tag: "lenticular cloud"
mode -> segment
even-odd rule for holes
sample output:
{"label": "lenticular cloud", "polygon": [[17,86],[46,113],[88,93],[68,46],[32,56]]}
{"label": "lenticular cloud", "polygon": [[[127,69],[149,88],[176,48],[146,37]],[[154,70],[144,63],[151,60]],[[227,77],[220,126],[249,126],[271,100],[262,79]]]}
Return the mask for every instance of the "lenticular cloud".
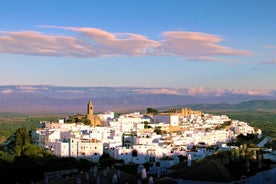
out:
{"label": "lenticular cloud", "polygon": [[178,31],[180,32],[169,31],[161,33],[163,39],[159,40],[153,40],[146,37],[147,36],[131,33],[112,33],[104,30],[93,28],[61,27],[55,26],[40,26],[44,28],[61,29],[69,32],[65,35],[61,34],[49,35],[42,32],[32,31],[26,31],[10,32],[4,31],[0,32],[0,53],[18,54],[27,55],[41,55],[46,56],[92,58],[99,57],[124,56],[148,56],[159,55],[178,56],[190,60],[203,60],[207,61],[220,60],[218,56],[229,55],[251,56],[251,52],[244,50],[238,50],[223,46],[218,44],[224,40],[220,36],[198,32],[190,32]]}

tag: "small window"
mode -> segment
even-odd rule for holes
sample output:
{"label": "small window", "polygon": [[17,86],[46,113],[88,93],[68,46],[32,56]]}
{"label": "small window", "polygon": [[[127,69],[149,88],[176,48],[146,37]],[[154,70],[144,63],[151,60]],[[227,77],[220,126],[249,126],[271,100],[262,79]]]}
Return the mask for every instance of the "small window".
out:
{"label": "small window", "polygon": [[137,157],[138,153],[137,150],[133,150],[132,153],[132,157]]}

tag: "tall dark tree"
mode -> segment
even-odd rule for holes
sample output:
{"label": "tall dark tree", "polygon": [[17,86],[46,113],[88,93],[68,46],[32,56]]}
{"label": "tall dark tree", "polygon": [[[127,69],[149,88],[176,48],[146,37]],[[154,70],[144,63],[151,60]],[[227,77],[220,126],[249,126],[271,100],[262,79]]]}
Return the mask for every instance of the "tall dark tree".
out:
{"label": "tall dark tree", "polygon": [[29,133],[25,127],[23,127],[18,129],[17,129],[15,133],[15,147],[13,148],[15,148],[14,152],[15,150],[15,155],[17,156],[21,156],[23,152],[23,150],[31,144],[31,138]]}

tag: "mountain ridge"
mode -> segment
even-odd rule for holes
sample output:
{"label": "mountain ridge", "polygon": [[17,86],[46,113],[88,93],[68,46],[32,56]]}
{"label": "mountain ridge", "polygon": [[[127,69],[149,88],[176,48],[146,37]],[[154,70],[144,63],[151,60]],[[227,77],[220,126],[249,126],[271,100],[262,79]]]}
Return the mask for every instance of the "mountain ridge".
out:
{"label": "mountain ridge", "polygon": [[[231,109],[266,110],[270,108],[275,108],[274,102],[272,103],[266,102],[266,100],[276,100],[276,93],[273,91],[256,91],[230,90],[220,91],[222,90],[196,89],[188,89],[184,88],[180,89],[170,88],[151,88],[129,87],[70,87],[48,86],[39,85],[41,86],[0,86],[0,112],[34,113],[86,113],[86,105],[91,99],[94,105],[95,112],[113,111],[118,112],[131,111],[145,109],[148,107],[157,108],[164,107],[171,108],[169,107],[185,106],[190,108],[203,110],[214,109]],[[244,103],[253,100],[265,100],[249,104]],[[243,103],[238,105],[233,104]]]}

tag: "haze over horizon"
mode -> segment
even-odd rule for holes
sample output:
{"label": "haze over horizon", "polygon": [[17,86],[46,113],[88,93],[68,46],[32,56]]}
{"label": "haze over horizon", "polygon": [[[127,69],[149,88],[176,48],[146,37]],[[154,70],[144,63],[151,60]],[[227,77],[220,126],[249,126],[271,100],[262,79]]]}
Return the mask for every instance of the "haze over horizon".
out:
{"label": "haze over horizon", "polygon": [[[43,1],[29,0],[25,1],[15,0],[2,0],[0,4],[0,65],[1,69],[0,86],[9,86],[16,85],[21,86],[48,85],[82,87],[87,86],[132,87],[190,89],[197,93],[205,93],[224,91],[242,91],[246,94],[250,93],[267,94],[275,94],[276,86],[275,80],[276,76],[276,20],[275,1],[269,0],[265,1],[249,0],[240,1],[202,0],[185,1],[175,0],[154,1],[138,0],[129,1],[125,0],[114,1],[110,0],[80,1],[75,0]],[[8,89],[2,89],[1,94],[7,94],[13,92]]]}

